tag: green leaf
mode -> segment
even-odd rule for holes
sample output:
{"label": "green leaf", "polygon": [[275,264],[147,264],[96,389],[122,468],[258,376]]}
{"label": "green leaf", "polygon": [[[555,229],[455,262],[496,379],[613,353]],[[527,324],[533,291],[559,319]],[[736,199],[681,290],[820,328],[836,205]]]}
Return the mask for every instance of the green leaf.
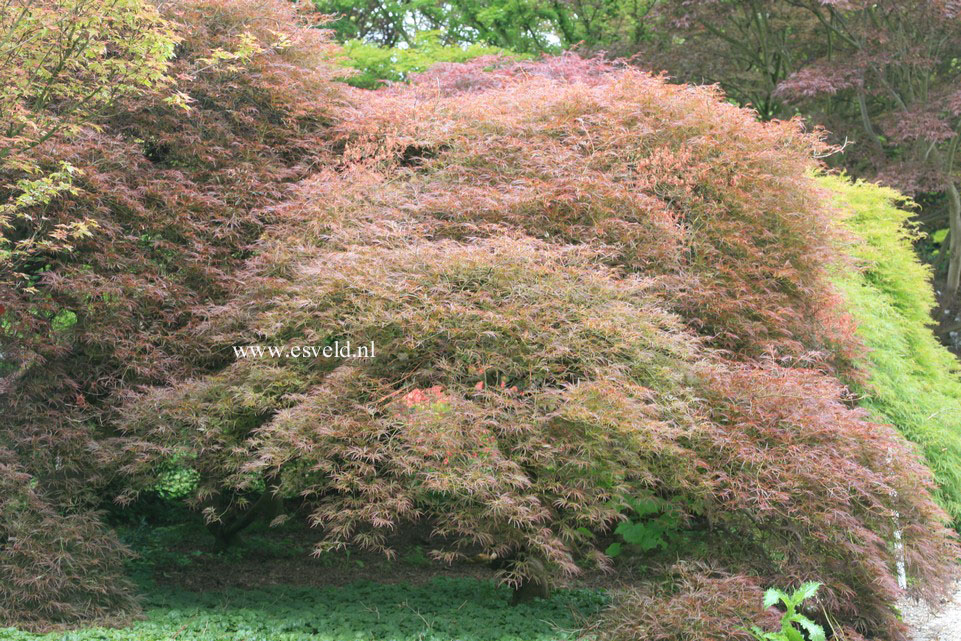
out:
{"label": "green leaf", "polygon": [[792,595],[791,600],[796,604],[800,604],[805,600],[811,598],[815,595],[822,584],[818,582],[806,582],[799,587]]}
{"label": "green leaf", "polygon": [[637,515],[641,517],[655,514],[661,511],[661,503],[655,498],[641,498],[630,502],[631,507]]}
{"label": "green leaf", "polygon": [[785,627],[781,629],[786,641],[805,641],[800,631],[792,627]]}
{"label": "green leaf", "polygon": [[769,588],[764,594],[763,606],[766,608],[772,607],[777,604],[779,600],[786,598],[787,594],[776,588]]}
{"label": "green leaf", "polygon": [[826,641],[826,637],[823,628],[806,617],[802,615],[797,615],[794,619],[795,622],[803,628],[807,633],[809,641]]}

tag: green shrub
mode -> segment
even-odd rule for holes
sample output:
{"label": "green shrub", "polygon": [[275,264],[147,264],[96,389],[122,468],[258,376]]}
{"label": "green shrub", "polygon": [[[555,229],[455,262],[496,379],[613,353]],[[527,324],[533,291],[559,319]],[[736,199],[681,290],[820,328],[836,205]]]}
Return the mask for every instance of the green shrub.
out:
{"label": "green shrub", "polygon": [[958,361],[938,341],[930,329],[931,311],[935,304],[928,267],[920,263],[911,246],[919,233],[906,222],[911,214],[898,206],[905,199],[893,190],[863,182],[853,183],[842,177],[824,176],[818,179],[821,185],[829,189],[835,202],[844,212],[843,223],[855,235],[846,246],[847,253],[856,261],[858,269],[838,268],[834,279],[846,298],[848,308],[858,325],[858,333],[870,350],[862,363],[869,375],[867,382],[851,384],[861,396],[860,404],[871,411],[874,418],[894,425],[919,448],[939,485],[935,496],[953,518],[955,527],[961,527],[961,380]]}
{"label": "green shrub", "polygon": [[678,513],[669,502],[654,496],[645,496],[626,500],[630,516],[615,527],[614,534],[621,539],[613,543],[604,552],[611,557],[619,556],[626,545],[641,552],[648,552],[657,548],[666,549],[677,535],[681,525]]}

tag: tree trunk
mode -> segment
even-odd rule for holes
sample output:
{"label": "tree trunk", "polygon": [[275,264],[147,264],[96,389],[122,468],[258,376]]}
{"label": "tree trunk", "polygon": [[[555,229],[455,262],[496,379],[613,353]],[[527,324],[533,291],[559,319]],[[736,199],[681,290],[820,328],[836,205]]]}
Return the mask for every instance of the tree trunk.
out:
{"label": "tree trunk", "polygon": [[258,520],[270,521],[282,511],[282,500],[274,493],[274,489],[269,484],[261,496],[247,511],[237,515],[229,522],[221,521],[209,524],[208,528],[215,538],[217,550],[224,550],[231,546],[236,540],[238,534],[243,530]]}
{"label": "tree trunk", "polygon": [[550,587],[546,579],[539,577],[534,577],[524,581],[515,589],[510,602],[512,606],[530,602],[537,598],[547,599],[550,598]]}
{"label": "tree trunk", "polygon": [[961,289],[961,195],[956,184],[951,180],[947,186],[947,190],[949,205],[949,258],[948,275],[944,295],[943,308],[955,311],[954,308],[959,298],[959,289]]}
{"label": "tree trunk", "polygon": [[[529,602],[536,598],[549,599],[551,594],[549,577],[545,564],[539,560],[528,560],[534,571],[530,577],[524,579],[514,590],[509,604],[513,606]],[[519,559],[515,555],[505,558],[495,558],[490,564],[490,568],[501,570],[513,570]]]}

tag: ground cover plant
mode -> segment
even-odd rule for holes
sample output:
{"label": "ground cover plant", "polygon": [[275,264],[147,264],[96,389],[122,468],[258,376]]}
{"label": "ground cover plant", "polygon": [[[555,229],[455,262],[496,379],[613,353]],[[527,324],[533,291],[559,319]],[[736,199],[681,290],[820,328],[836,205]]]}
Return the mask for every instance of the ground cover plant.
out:
{"label": "ground cover plant", "polygon": [[145,603],[146,619],[121,629],[91,628],[66,633],[32,634],[11,629],[0,629],[2,641],[162,641],[174,637],[188,641],[222,641],[226,639],[268,639],[280,641],[434,640],[461,639],[468,641],[558,641],[577,638],[579,627],[605,603],[603,593],[587,590],[562,591],[550,600],[511,608],[504,606],[508,590],[489,581],[447,578],[422,585],[360,583],[342,587],[320,588],[277,587],[257,590],[193,593],[153,590]]}

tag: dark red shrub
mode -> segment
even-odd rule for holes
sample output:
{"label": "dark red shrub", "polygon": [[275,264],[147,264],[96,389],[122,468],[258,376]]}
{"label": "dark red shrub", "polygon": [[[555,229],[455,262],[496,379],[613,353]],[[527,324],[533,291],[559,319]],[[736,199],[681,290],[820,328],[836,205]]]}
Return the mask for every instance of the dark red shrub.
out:
{"label": "dark red shrub", "polygon": [[[104,486],[117,483],[116,462],[132,450],[111,426],[122,390],[140,383],[159,384],[211,365],[211,356],[196,345],[194,327],[205,319],[205,306],[223,301],[239,284],[233,274],[272,215],[269,208],[286,196],[289,185],[331,160],[328,130],[340,108],[340,93],[332,78],[342,73],[328,62],[334,51],[321,30],[301,27],[291,3],[241,0],[188,0],[162,4],[181,37],[169,70],[190,110],[168,100],[170,89],[118,99],[90,126],[53,138],[29,152],[37,165],[51,171],[65,161],[77,169],[72,186],[3,229],[4,239],[15,244],[45,228],[87,223],[92,234],[73,243],[72,252],[56,247],[35,254],[14,272],[0,268],[0,447],[14,458],[6,470],[29,479],[9,482],[36,488],[37,522],[0,521],[0,536],[20,536],[18,544],[0,544],[0,584],[16,585],[32,572],[49,576],[49,583],[21,591],[1,593],[0,611],[5,617],[64,620],[103,612],[126,585],[108,578],[97,567],[119,563],[123,548],[106,549],[109,535],[98,531],[98,518],[89,511],[104,499]],[[73,571],[61,574],[52,570],[55,520],[63,519],[65,541],[71,540]],[[39,523],[50,528],[45,536],[31,538],[21,534]],[[12,164],[4,170],[4,184],[21,178]],[[98,589],[105,595],[102,603],[93,598]]]}

